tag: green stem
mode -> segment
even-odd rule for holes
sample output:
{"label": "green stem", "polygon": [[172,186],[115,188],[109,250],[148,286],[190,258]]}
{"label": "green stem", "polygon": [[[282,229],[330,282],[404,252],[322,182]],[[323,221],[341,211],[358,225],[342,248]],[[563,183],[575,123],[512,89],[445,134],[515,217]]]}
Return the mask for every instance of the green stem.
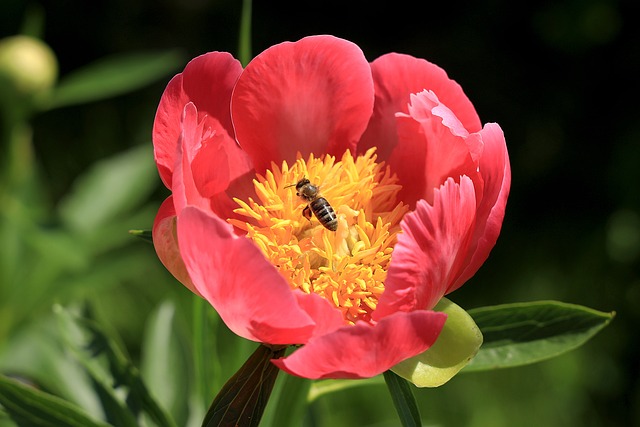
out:
{"label": "green stem", "polygon": [[[0,343],[16,323],[20,323],[23,314],[29,313],[41,292],[37,292],[33,289],[34,281],[24,280],[23,272],[24,258],[28,252],[25,246],[25,230],[31,230],[34,226],[35,216],[39,211],[40,205],[36,191],[34,159],[32,141],[32,130],[21,105],[17,105],[14,110],[3,109],[3,105],[0,106],[0,246]],[[21,286],[8,286],[13,283],[21,283]],[[15,310],[11,307],[21,307],[21,310]]]}
{"label": "green stem", "polygon": [[194,350],[193,354],[194,362],[195,391],[198,402],[205,408],[207,404],[206,395],[206,379],[204,362],[205,360],[205,325],[206,321],[205,302],[200,296],[193,295],[193,344]]}
{"label": "green stem", "polygon": [[395,407],[401,421],[403,427],[417,427],[421,426],[421,420],[418,407],[408,382],[391,371],[386,371],[384,374],[384,378],[391,395]]}
{"label": "green stem", "polygon": [[278,396],[270,425],[280,427],[296,427],[301,425],[308,405],[308,397],[310,388],[312,383],[309,379],[286,375]]}
{"label": "green stem", "polygon": [[252,57],[251,38],[252,8],[252,0],[243,0],[242,12],[241,13],[239,37],[238,54],[239,59],[243,67],[249,63]]}
{"label": "green stem", "polygon": [[6,187],[4,190],[7,194],[20,195],[27,192],[28,185],[31,184],[34,174],[34,157],[32,143],[32,133],[31,128],[28,122],[12,116],[8,114],[4,119],[2,125],[5,131],[0,142],[5,151],[3,152],[2,179],[2,185]]}

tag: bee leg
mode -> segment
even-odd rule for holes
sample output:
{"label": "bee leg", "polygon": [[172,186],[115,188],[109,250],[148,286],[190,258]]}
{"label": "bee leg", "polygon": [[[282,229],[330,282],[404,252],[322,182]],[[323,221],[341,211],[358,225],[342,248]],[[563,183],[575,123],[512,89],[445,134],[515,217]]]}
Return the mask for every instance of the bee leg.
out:
{"label": "bee leg", "polygon": [[312,212],[309,206],[307,205],[304,209],[302,213],[304,217],[310,221],[312,216]]}

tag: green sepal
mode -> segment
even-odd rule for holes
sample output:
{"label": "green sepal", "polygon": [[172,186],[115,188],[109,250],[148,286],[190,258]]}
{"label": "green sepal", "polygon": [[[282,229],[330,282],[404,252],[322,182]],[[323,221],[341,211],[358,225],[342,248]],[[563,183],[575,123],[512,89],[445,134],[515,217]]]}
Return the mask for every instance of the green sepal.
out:
{"label": "green sepal", "polygon": [[153,243],[153,239],[152,232],[151,230],[146,230],[132,229],[134,230],[129,230],[129,234],[141,238],[141,239],[150,243]]}
{"label": "green sepal", "polygon": [[438,387],[447,382],[471,361],[478,351],[483,341],[482,333],[470,315],[463,309],[446,298],[442,298],[433,310],[446,313],[448,317],[442,330],[434,345],[421,354],[406,360],[394,366],[392,371],[419,387]]}

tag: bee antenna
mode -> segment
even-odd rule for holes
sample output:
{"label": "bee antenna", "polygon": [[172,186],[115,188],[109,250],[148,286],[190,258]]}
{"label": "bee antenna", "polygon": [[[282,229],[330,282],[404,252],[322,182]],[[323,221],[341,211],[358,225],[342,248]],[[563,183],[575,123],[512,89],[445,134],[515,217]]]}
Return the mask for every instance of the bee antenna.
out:
{"label": "bee antenna", "polygon": [[303,176],[303,178],[297,182],[293,184],[285,186],[284,188],[295,187],[302,181],[306,180],[306,176]]}

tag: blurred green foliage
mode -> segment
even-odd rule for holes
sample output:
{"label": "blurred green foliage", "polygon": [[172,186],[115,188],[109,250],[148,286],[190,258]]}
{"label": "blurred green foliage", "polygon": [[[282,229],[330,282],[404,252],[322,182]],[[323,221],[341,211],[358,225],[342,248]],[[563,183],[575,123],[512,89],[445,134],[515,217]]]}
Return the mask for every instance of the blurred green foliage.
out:
{"label": "blurred green foliage", "polygon": [[[300,6],[299,2],[254,2],[252,47],[256,53],[275,43],[326,32],[355,41],[370,59],[394,50],[435,61],[463,86],[484,121],[497,121],[505,131],[512,161],[513,187],[502,234],[488,262],[469,283],[449,297],[464,308],[552,298],[618,313],[613,325],[579,350],[547,362],[515,369],[459,375],[441,388],[414,390],[425,425],[468,426],[599,426],[640,424],[640,196],[640,133],[637,129],[640,31],[634,20],[639,6],[633,1],[602,0],[539,2],[528,7],[504,0],[476,2],[366,6],[331,1]],[[196,1],[27,2],[7,0],[0,7],[0,38],[22,33],[42,38],[58,58],[59,80],[48,97],[21,110],[14,103],[2,124],[2,186],[0,190],[0,371],[25,378],[95,415],[104,413],[104,398],[92,392],[95,380],[83,373],[82,361],[64,339],[59,313],[77,314],[81,302],[91,308],[92,319],[140,369],[150,396],[173,415],[178,425],[195,425],[218,388],[244,361],[255,345],[235,337],[162,268],[149,244],[126,233],[130,229],[150,229],[156,209],[167,194],[155,173],[150,136],[155,109],[166,82],[192,57],[212,49],[236,53],[241,1]],[[319,396],[308,408],[305,425],[336,427],[354,425],[381,427],[397,425],[397,417],[384,382],[375,380]],[[264,420],[278,419],[273,410],[284,402],[273,398]],[[194,336],[205,336],[206,347],[192,354]],[[195,316],[201,316],[203,330],[193,330]],[[281,374],[274,395],[289,378]],[[0,426],[11,425],[0,413]],[[112,410],[122,403],[112,398]]]}

